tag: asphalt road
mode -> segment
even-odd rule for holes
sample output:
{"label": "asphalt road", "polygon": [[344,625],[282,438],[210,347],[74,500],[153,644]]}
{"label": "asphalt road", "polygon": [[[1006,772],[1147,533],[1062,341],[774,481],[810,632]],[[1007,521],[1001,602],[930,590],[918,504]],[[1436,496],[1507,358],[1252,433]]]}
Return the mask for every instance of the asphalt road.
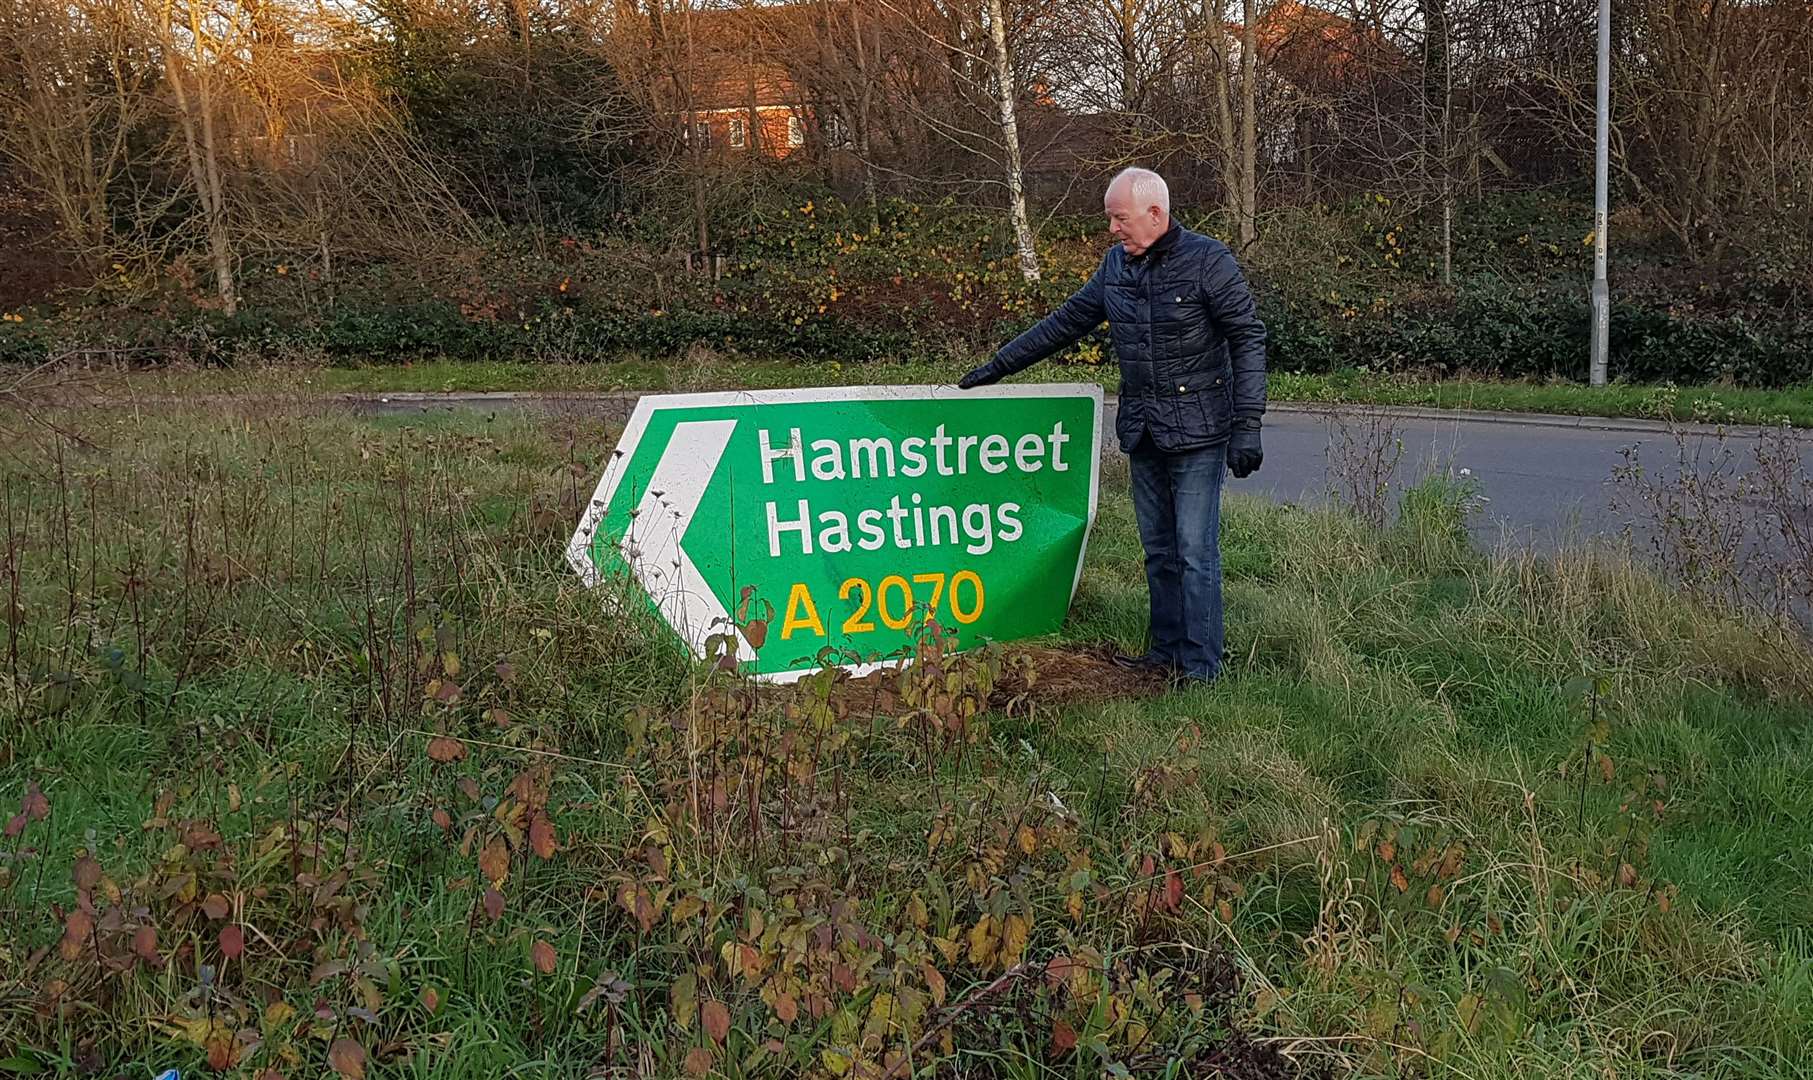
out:
{"label": "asphalt road", "polygon": [[[1635,490],[1612,481],[1629,448],[1650,477],[1678,477],[1682,450],[1674,434],[1659,425],[1642,421],[1382,409],[1372,410],[1305,408],[1277,404],[1264,420],[1265,463],[1260,472],[1245,480],[1229,480],[1227,489],[1303,504],[1321,504],[1355,472],[1346,462],[1378,457],[1368,448],[1383,446],[1396,460],[1387,505],[1395,505],[1395,492],[1433,472],[1468,473],[1483,499],[1471,522],[1474,535],[1482,544],[1530,547],[1543,551],[1629,534],[1641,544],[1650,536],[1643,511],[1633,506]],[[396,414],[475,409],[560,408],[627,417],[634,395],[399,394],[342,398],[344,403],[362,411]],[[1695,472],[1705,481],[1757,470],[1757,429],[1733,429],[1721,439],[1713,428],[1688,428],[1684,445]],[[1759,545],[1780,543],[1765,504],[1752,503],[1742,526]],[[1795,433],[1801,482],[1813,485],[1813,431]],[[1104,453],[1112,459],[1114,402],[1110,397],[1105,416]],[[1797,522],[1804,531],[1813,535],[1813,520]]]}
{"label": "asphalt road", "polygon": [[[1287,501],[1317,504],[1357,472],[1351,462],[1379,460],[1375,446],[1397,459],[1392,481],[1394,492],[1434,472],[1471,478],[1483,500],[1472,520],[1473,533],[1480,542],[1548,550],[1628,533],[1642,543],[1651,533],[1635,484],[1613,480],[1619,468],[1638,464],[1650,479],[1680,477],[1683,452],[1701,481],[1717,485],[1721,478],[1757,472],[1759,439],[1755,430],[1690,429],[1679,442],[1676,435],[1656,425],[1632,423],[1588,427],[1575,420],[1462,416],[1433,418],[1421,413],[1273,411],[1265,420],[1265,463],[1260,472],[1242,482],[1230,479],[1228,491],[1245,491]],[[1748,502],[1745,527],[1766,544],[1773,526],[1764,503]],[[1796,439],[1801,477],[1813,481],[1813,438],[1804,432]]]}

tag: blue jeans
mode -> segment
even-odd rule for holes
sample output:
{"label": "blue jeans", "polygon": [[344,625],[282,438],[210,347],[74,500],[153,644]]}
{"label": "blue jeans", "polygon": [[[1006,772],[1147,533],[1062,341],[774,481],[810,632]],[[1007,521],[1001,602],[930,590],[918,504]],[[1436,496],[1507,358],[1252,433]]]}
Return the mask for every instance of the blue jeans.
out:
{"label": "blue jeans", "polygon": [[1225,444],[1176,454],[1159,452],[1147,437],[1130,454],[1132,496],[1144,551],[1150,603],[1151,658],[1173,665],[1188,677],[1212,679],[1220,672],[1224,635],[1219,526],[1222,481],[1226,460]]}

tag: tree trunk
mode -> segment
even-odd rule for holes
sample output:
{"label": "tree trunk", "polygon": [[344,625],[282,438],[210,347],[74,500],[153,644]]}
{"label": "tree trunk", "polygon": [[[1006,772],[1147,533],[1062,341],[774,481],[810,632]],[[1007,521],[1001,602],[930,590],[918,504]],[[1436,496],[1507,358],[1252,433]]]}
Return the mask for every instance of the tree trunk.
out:
{"label": "tree trunk", "polygon": [[[194,51],[195,96],[193,102],[184,84],[181,61],[169,64],[166,76],[175,97],[186,146],[190,173],[199,200],[219,297],[225,314],[236,315],[237,302],[230,242],[228,234],[212,111],[211,75],[206,69],[205,43],[198,12],[192,5],[190,9],[190,46]],[[165,32],[168,28],[170,9],[166,6]]]}
{"label": "tree trunk", "polygon": [[1240,151],[1240,187],[1239,240],[1243,250],[1257,241],[1256,215],[1257,192],[1256,82],[1259,61],[1256,38],[1257,0],[1243,0],[1242,59],[1242,105]]}
{"label": "tree trunk", "polygon": [[[1225,0],[1214,0],[1212,17],[1204,20],[1210,24],[1204,28],[1204,35],[1215,55],[1218,69],[1215,80],[1217,115],[1217,132],[1221,157],[1224,207],[1237,224],[1242,220],[1242,201],[1241,160],[1237,146],[1237,127],[1232,105],[1233,87],[1233,58],[1225,16]],[[1205,4],[1204,13],[1208,14],[1210,7]]]}
{"label": "tree trunk", "polygon": [[[675,82],[681,93],[693,193],[697,250],[703,264],[709,267],[710,255],[710,231],[705,169],[705,148],[699,134],[694,81],[696,69],[691,1],[686,0],[684,8],[685,54],[684,80],[677,76]],[[654,0],[651,6],[658,7],[661,0]]]}
{"label": "tree trunk", "polygon": [[1022,275],[1026,281],[1035,282],[1041,278],[1026,209],[1022,162],[1015,107],[1015,81],[1008,46],[1003,0],[988,0],[994,52],[994,64],[1001,131],[1004,145],[1011,214]]}
{"label": "tree trunk", "polygon": [[[853,3],[850,8],[859,80],[855,126],[856,149],[862,164],[864,193],[870,212],[870,235],[878,236],[881,228],[877,177],[872,157],[871,126],[874,81],[867,47],[863,37],[864,22],[859,20],[858,7]],[[880,61],[880,39],[879,26],[875,26],[876,67]]]}

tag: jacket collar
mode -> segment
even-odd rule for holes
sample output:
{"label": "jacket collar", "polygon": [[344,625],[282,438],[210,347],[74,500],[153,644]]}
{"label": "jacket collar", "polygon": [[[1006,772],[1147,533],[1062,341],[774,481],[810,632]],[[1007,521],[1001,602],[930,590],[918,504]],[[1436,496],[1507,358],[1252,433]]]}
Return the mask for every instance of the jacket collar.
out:
{"label": "jacket collar", "polygon": [[1152,243],[1145,252],[1138,256],[1130,256],[1137,260],[1143,260],[1163,254],[1166,250],[1175,245],[1183,230],[1181,224],[1174,219],[1170,223],[1167,231]]}

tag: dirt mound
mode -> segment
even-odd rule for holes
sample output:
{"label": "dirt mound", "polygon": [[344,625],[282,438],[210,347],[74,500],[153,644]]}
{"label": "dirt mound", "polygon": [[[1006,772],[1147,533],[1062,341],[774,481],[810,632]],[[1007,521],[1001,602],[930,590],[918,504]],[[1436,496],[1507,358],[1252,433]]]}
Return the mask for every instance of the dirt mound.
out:
{"label": "dirt mound", "polygon": [[[1053,647],[1033,646],[1005,648],[1003,669],[988,698],[987,707],[994,711],[1045,712],[1069,707],[1154,695],[1167,689],[1165,680],[1155,674],[1125,669],[1113,663],[1114,646],[1109,645]],[[842,679],[832,687],[833,702],[841,702],[853,714],[892,712],[896,703],[895,690],[900,673],[898,667],[892,666],[863,676]]]}

